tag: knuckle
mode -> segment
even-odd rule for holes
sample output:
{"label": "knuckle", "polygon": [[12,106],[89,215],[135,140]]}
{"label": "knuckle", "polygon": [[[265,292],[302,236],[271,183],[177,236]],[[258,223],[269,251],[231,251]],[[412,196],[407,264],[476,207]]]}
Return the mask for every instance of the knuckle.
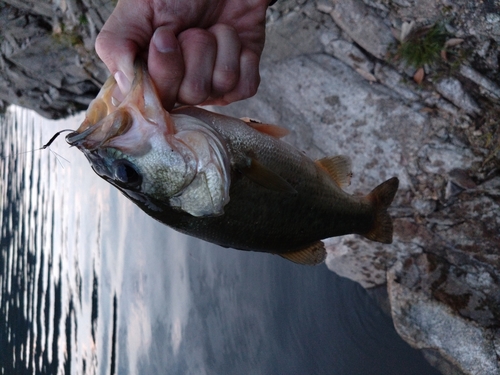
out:
{"label": "knuckle", "polygon": [[100,32],[96,38],[95,44],[95,48],[96,52],[101,59],[105,60],[108,56],[109,55],[107,46],[108,44],[108,34],[107,36],[105,32]]}
{"label": "knuckle", "polygon": [[179,101],[185,104],[196,105],[201,103],[205,101],[209,96],[209,89],[208,85],[204,82],[198,81],[191,81],[189,82],[183,82],[179,90]]}
{"label": "knuckle", "polygon": [[215,70],[213,78],[213,90],[218,93],[223,94],[227,93],[233,90],[238,82],[239,76],[237,72],[230,70]]}
{"label": "knuckle", "polygon": [[244,97],[247,98],[254,96],[257,92],[260,82],[260,76],[255,79],[250,81],[243,87],[241,91]]}
{"label": "knuckle", "polygon": [[183,45],[187,44],[191,45],[195,44],[196,45],[202,45],[215,46],[216,42],[214,35],[207,31],[199,28],[192,28],[187,30],[186,30],[179,34],[178,39],[179,37],[179,42]]}
{"label": "knuckle", "polygon": [[218,23],[209,28],[209,32],[217,36],[237,34],[236,29],[233,27],[229,25],[221,23]]}

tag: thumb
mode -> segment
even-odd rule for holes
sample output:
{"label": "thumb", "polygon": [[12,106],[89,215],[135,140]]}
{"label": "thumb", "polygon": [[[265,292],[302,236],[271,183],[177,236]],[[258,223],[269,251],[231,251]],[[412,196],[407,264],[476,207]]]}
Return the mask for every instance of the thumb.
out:
{"label": "thumb", "polygon": [[134,62],[137,51],[137,45],[132,41],[127,39],[123,39],[123,36],[118,36],[114,33],[103,29],[96,39],[96,44],[95,46],[97,54],[108,68],[112,75],[114,75],[120,89],[123,94],[127,94],[134,77]]}
{"label": "thumb", "polygon": [[165,109],[170,110],[174,107],[177,98],[177,94],[184,75],[184,63],[180,46],[174,33],[168,26],[163,26],[156,29],[151,40],[148,56],[148,69],[151,77],[158,91],[160,98]]}
{"label": "thumb", "polygon": [[152,30],[150,24],[141,20],[150,19],[151,14],[151,9],[140,2],[125,0],[121,0],[117,5],[108,19],[97,37],[95,47],[97,53],[112,74],[116,77],[121,90],[126,93],[122,86],[127,80],[131,83],[134,76],[134,63],[137,53],[146,49],[152,34]]}

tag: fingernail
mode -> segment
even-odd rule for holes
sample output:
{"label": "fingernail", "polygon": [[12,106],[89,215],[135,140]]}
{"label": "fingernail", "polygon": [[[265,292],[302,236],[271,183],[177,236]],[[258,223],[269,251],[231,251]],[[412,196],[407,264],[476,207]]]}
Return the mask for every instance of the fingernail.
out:
{"label": "fingernail", "polygon": [[[117,97],[113,95],[114,97],[120,101],[122,101],[124,96],[126,96],[129,92],[131,88],[131,82],[127,77],[122,71],[117,71],[114,75],[114,77],[117,83],[118,87],[121,92],[122,96],[122,98]],[[118,96],[118,92],[114,94]]]}
{"label": "fingernail", "polygon": [[152,40],[157,50],[161,53],[167,53],[172,52],[178,49],[178,45],[177,40],[173,32],[168,29],[164,27],[159,27],[161,28],[156,29],[153,35]]}

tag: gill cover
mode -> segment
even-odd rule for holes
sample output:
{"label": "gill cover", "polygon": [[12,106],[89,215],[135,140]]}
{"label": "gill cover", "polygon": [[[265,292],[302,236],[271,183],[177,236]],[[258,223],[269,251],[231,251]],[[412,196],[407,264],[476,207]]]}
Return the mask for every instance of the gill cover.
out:
{"label": "gill cover", "polygon": [[113,76],[109,77],[96,98],[91,103],[86,113],[86,117],[78,130],[65,137],[69,144],[78,148],[84,153],[97,174],[117,187],[132,199],[147,202],[153,200],[198,217],[220,215],[229,200],[230,170],[228,153],[224,142],[214,130],[201,121],[193,117],[182,115],[170,115],[162,106],[156,90],[144,64],[138,60],[135,65],[135,76],[130,90],[125,96],[119,91],[117,83]]}

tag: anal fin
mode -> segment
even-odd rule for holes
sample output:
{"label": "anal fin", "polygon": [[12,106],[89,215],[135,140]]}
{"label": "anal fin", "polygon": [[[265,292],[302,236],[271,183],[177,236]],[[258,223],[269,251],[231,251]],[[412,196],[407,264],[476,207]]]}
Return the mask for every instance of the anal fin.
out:
{"label": "anal fin", "polygon": [[327,172],[332,179],[336,182],[338,186],[342,188],[350,185],[352,175],[351,166],[352,168],[352,163],[349,157],[341,155],[331,157],[327,157],[317,160],[316,163]]}
{"label": "anal fin", "polygon": [[301,250],[291,252],[281,253],[279,255],[284,258],[295,263],[303,265],[316,265],[320,264],[325,261],[326,256],[326,252],[323,241],[318,241],[307,247]]}

